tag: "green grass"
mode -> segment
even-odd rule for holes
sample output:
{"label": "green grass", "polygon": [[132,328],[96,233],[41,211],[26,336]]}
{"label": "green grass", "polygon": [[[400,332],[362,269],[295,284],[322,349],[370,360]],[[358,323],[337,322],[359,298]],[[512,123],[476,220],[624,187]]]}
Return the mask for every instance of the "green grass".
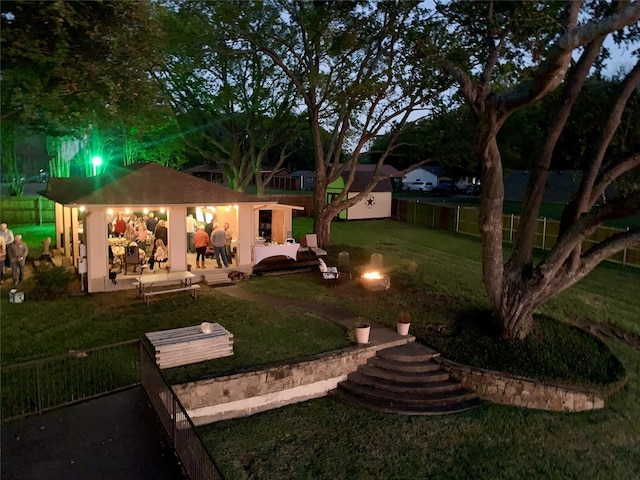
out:
{"label": "green grass", "polygon": [[[460,415],[440,417],[406,417],[369,411],[324,398],[244,418],[217,423],[201,428],[201,433],[228,479],[378,479],[523,479],[635,479],[640,478],[640,351],[614,339],[606,342],[627,369],[628,383],[624,389],[609,399],[605,410],[573,414],[551,413],[490,404]],[[385,269],[392,277],[392,289],[384,295],[327,285],[310,274],[260,278],[244,285],[248,289],[280,295],[296,296],[296,290],[303,290],[308,298],[338,306],[392,326],[400,306],[412,312],[412,333],[426,338],[426,326],[435,322],[457,326],[470,310],[480,310],[488,306],[482,290],[479,241],[446,233],[422,230],[390,221],[333,223],[332,236],[336,246],[330,248],[330,263],[335,262],[340,251],[349,251],[352,266],[365,265],[372,253],[383,253]],[[579,320],[610,322],[623,331],[640,333],[640,274],[636,270],[609,265],[599,267],[583,281],[544,306],[542,311],[561,323],[540,316],[529,343],[542,342],[543,349],[520,343],[514,350],[503,344],[502,350],[475,329],[459,329],[461,346],[449,345],[452,352],[496,356],[500,362],[514,361],[513,354],[524,356],[531,369],[519,372],[540,375],[550,366],[553,372],[581,363],[580,368],[565,373],[567,377],[610,378],[620,374],[619,367],[602,342],[564,323]],[[310,223],[296,222],[293,229],[296,236],[310,231]],[[415,273],[407,272],[410,262],[416,262]],[[468,358],[481,363],[487,360]]]}
{"label": "green grass", "polygon": [[[607,351],[612,350],[625,368],[628,379],[626,386],[608,400],[604,410],[574,414],[549,413],[491,404],[463,414],[443,417],[407,417],[378,413],[346,405],[326,397],[240,419],[217,423],[199,429],[227,479],[471,479],[640,479],[640,351],[612,338],[603,343],[570,327],[568,323],[583,321],[612,325],[622,332],[640,335],[640,270],[603,264],[582,281],[543,306],[530,341],[538,340],[538,348],[523,343],[513,350],[478,335],[478,331],[460,329],[456,342],[441,345],[457,355],[493,356],[505,364],[524,358],[530,369],[517,371],[553,377],[564,370],[564,377],[580,383],[599,385],[621,372]],[[249,368],[345,346],[344,332],[329,323],[298,313],[233,299],[206,288],[195,302],[188,297],[170,297],[147,308],[130,291],[51,301],[28,301],[19,305],[8,304],[4,288],[1,303],[3,364],[139,337],[143,332],[217,320],[234,333],[237,348],[235,356],[168,371],[174,382]],[[328,264],[337,264],[339,251],[349,251],[352,267],[364,267],[373,253],[383,253],[385,270],[392,278],[392,288],[383,294],[368,292],[354,282],[336,285],[322,281],[316,271],[291,275],[256,277],[239,285],[263,293],[307,299],[333,305],[392,327],[400,308],[412,312],[411,333],[426,341],[439,342],[428,336],[427,326],[443,324],[453,329],[472,313],[489,307],[482,287],[479,240],[388,221],[333,222]],[[311,219],[295,218],[294,237],[313,231]],[[469,358],[484,363],[487,358]]]}
{"label": "green grass", "polygon": [[136,297],[134,291],[123,291],[47,301],[30,301],[27,282],[25,282],[26,302],[19,304],[9,303],[6,287],[0,302],[2,323],[1,356],[3,365],[66,353],[70,350],[80,350],[142,337],[147,332],[200,324],[205,321],[218,322],[234,334],[234,352],[233,356],[166,371],[174,381],[186,381],[203,375],[230,372],[286,360],[295,359],[348,346],[344,330],[330,322],[296,312],[290,312],[258,303],[236,300],[213,289],[201,289],[196,302],[188,296],[174,295],[148,306]]}

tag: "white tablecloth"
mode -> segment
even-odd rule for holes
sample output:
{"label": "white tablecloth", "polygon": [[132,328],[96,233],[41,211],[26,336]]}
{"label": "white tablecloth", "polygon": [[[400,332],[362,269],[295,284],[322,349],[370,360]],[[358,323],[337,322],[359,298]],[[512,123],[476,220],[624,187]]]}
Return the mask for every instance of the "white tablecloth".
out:
{"label": "white tablecloth", "polygon": [[267,258],[282,255],[297,260],[297,254],[300,244],[298,243],[293,243],[291,244],[268,245],[254,246],[254,265]]}

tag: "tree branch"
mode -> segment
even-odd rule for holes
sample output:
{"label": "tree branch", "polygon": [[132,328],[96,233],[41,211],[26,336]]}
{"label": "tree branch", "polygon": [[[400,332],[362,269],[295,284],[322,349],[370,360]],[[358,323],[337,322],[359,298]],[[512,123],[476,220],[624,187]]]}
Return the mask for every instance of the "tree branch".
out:
{"label": "tree branch", "polygon": [[[598,37],[619,30],[628,25],[634,24],[640,20],[640,0],[636,0],[618,12],[602,19],[592,20],[584,25],[572,29],[561,35],[552,47],[547,61],[540,66],[531,83],[502,96],[500,102],[506,112],[511,112],[540,98],[557,87],[564,79],[571,61],[571,54],[574,49],[587,44]],[[571,25],[576,22],[579,8],[581,2],[570,2],[567,24]]]}

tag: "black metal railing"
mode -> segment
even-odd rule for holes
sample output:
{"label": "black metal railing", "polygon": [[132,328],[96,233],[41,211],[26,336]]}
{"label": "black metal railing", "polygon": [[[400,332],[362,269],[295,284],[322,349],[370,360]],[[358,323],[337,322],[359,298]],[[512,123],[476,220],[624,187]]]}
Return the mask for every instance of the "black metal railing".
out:
{"label": "black metal railing", "polygon": [[140,354],[141,376],[142,385],[162,424],[187,474],[191,480],[224,480],[213,458],[206,448],[198,432],[179,399],[155,362],[154,356],[148,349],[145,343],[141,342]]}
{"label": "black metal railing", "polygon": [[133,340],[91,349],[71,351],[67,354],[2,367],[1,384],[1,420],[4,421],[41,413],[59,407],[69,405],[135,386],[140,383],[139,340]]}

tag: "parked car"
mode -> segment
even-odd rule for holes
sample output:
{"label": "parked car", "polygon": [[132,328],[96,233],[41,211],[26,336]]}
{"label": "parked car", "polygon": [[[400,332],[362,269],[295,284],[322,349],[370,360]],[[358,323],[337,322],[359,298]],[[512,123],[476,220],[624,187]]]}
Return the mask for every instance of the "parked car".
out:
{"label": "parked car", "polygon": [[432,190],[433,186],[432,182],[417,181],[410,184],[408,189],[409,191],[428,192]]}
{"label": "parked car", "polygon": [[455,195],[459,192],[456,186],[452,181],[445,180],[440,182],[438,186],[433,188],[431,191],[432,194],[446,196],[451,195]]}
{"label": "parked car", "polygon": [[470,184],[472,185],[468,185],[466,190],[466,194],[471,195],[477,196],[480,195],[481,188],[480,184]]}

